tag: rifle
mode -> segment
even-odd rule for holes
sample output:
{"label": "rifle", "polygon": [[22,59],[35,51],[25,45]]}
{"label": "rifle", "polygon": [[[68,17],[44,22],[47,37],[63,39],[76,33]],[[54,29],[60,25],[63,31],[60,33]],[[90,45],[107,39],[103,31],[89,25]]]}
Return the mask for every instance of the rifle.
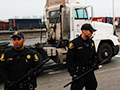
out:
{"label": "rifle", "polygon": [[[18,84],[27,77],[31,75],[29,74],[35,74],[33,73],[47,62],[51,59],[49,58],[46,59],[40,64],[34,68],[30,69],[27,73],[28,74],[26,74],[22,77],[19,79],[14,83],[4,90],[11,90],[15,88],[14,86],[16,86]],[[38,71],[41,72],[41,71],[42,70]]]}
{"label": "rifle", "polygon": [[75,81],[81,78],[87,74],[92,71],[94,71],[95,68],[98,67],[107,61],[107,59],[106,59],[99,64],[95,66],[91,69],[81,75],[75,78],[77,79],[73,80],[67,84],[63,86],[64,88],[71,84]]}

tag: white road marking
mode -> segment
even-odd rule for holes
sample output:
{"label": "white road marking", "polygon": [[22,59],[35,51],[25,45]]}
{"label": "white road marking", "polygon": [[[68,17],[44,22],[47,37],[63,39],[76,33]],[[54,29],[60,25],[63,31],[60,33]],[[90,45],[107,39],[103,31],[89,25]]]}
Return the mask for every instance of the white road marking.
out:
{"label": "white road marking", "polygon": [[54,71],[47,73],[50,74],[55,74],[63,72],[64,72],[68,71],[66,69],[64,70]]}
{"label": "white road marking", "polygon": [[116,55],[115,57],[120,57],[120,55]]}
{"label": "white road marking", "polygon": [[102,73],[115,70],[120,69],[120,67],[118,67],[114,68],[105,70],[95,72],[98,74],[98,73]]}

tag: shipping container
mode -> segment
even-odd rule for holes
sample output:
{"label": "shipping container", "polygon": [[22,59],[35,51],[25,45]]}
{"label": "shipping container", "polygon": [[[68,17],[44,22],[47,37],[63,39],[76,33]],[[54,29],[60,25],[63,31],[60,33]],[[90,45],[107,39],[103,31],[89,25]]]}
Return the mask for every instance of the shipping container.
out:
{"label": "shipping container", "polygon": [[105,17],[95,17],[94,16],[93,21],[101,22],[105,22]]}
{"label": "shipping container", "polygon": [[9,29],[12,30],[26,29],[33,29],[37,28],[37,29],[42,27],[41,20],[42,19],[9,19]]}
{"label": "shipping container", "polygon": [[8,30],[9,28],[9,22],[0,22],[0,30]]}

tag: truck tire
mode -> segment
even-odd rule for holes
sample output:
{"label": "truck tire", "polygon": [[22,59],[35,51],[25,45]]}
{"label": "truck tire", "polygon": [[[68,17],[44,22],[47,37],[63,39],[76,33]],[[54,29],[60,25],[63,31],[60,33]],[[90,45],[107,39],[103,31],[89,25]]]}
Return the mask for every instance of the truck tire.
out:
{"label": "truck tire", "polygon": [[106,43],[102,43],[99,48],[98,51],[98,55],[97,53],[99,63],[105,60],[106,59],[108,60],[104,63],[107,63],[111,60],[112,56],[112,48],[110,44]]}
{"label": "truck tire", "polygon": [[44,60],[48,58],[48,56],[44,49],[42,48],[36,48],[38,52],[42,55],[43,59]]}

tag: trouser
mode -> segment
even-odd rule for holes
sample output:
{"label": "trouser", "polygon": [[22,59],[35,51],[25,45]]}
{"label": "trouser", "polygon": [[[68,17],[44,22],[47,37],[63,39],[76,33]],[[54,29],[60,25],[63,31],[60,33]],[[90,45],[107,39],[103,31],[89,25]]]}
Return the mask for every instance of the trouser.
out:
{"label": "trouser", "polygon": [[[95,77],[94,72],[91,72],[89,73],[78,80],[74,81],[71,86],[71,90],[82,90],[84,86],[86,90],[96,90],[97,86],[97,82]],[[82,75],[82,73],[80,72],[77,73],[80,75]]]}
{"label": "trouser", "polygon": [[[13,89],[8,89],[11,90],[36,90],[33,88],[34,89],[25,88],[21,88],[17,87]],[[6,90],[5,88],[4,90]]]}
{"label": "trouser", "polygon": [[35,90],[35,89],[23,88],[16,88],[14,89],[12,90]]}

